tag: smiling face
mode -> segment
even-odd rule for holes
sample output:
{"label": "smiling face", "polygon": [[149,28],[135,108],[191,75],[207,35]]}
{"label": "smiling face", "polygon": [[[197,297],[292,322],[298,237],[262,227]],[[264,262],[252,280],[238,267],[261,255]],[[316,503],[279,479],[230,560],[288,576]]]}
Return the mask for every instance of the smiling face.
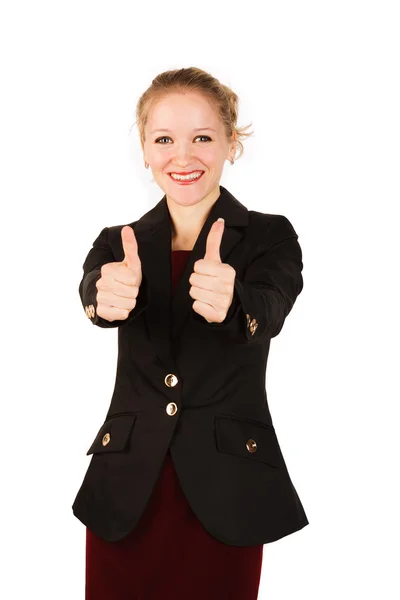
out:
{"label": "smiling face", "polygon": [[[227,139],[225,129],[216,112],[206,98],[198,92],[183,93],[171,92],[151,107],[145,128],[144,159],[150,165],[155,180],[169,199],[181,205],[194,205],[206,198],[217,199],[219,195],[219,183],[226,159],[234,158],[235,142]],[[192,173],[198,171],[202,173],[199,178],[188,182],[175,181],[169,173]]]}

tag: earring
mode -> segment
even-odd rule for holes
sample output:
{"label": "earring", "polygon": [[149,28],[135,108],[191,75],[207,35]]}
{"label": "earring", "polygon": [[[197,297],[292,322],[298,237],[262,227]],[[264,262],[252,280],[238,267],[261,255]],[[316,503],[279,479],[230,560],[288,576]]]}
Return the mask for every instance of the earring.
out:
{"label": "earring", "polygon": [[233,160],[235,159],[229,159],[231,164],[232,165],[233,165],[235,161]]}
{"label": "earring", "polygon": [[146,161],[145,163],[145,167],[146,169],[150,166],[149,165]]}

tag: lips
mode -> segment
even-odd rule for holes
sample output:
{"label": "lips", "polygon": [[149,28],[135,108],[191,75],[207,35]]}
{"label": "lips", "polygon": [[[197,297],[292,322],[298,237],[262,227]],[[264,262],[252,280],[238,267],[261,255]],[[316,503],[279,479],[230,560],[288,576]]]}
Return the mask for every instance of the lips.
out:
{"label": "lips", "polygon": [[185,176],[183,175],[188,175],[193,173],[197,173],[199,172],[204,173],[204,171],[202,170],[191,170],[193,171],[183,172],[172,172],[168,173],[169,175],[173,174],[180,175]]}
{"label": "lips", "polygon": [[178,185],[192,185],[194,184],[201,179],[204,173],[204,171],[197,170],[195,171],[187,172],[183,173],[183,172],[179,173],[173,172],[171,172],[175,174],[182,175],[187,175],[191,173],[201,173],[199,176],[193,179],[181,180],[174,179],[171,174],[172,173],[167,173],[172,181]]}

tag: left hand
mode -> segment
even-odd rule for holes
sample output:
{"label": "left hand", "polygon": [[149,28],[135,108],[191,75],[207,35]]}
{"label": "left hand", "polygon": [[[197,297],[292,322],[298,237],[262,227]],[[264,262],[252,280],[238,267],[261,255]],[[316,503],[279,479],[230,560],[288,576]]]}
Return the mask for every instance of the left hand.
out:
{"label": "left hand", "polygon": [[222,263],[220,255],[220,247],[225,225],[224,221],[215,221],[212,226],[207,237],[206,244],[206,251],[204,259],[197,260],[194,264],[194,270],[189,279],[191,286],[189,293],[191,297],[196,299],[192,305],[193,310],[205,318],[208,323],[216,322],[219,323],[223,321],[226,316],[233,299],[234,291],[234,283],[236,275],[235,269],[228,264]]}

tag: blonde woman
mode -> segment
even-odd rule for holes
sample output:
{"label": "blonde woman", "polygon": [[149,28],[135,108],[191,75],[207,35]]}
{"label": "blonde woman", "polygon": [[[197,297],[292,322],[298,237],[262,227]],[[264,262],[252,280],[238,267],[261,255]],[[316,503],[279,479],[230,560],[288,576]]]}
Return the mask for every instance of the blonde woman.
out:
{"label": "blonde woman", "polygon": [[278,335],[302,287],[302,254],[296,232],[286,216],[249,210],[219,183],[225,163],[235,164],[237,150],[243,153],[242,139],[251,134],[237,126],[238,95],[207,72],[195,67],[160,73],[137,102],[137,120],[145,167],[150,169],[164,196],[153,208],[132,224],[104,227],[85,258],[79,292],[87,317],[98,327],[118,327],[118,360],[115,387],[105,419],[86,454],[93,456],[73,505],[74,514],[86,527],[86,600],[255,600],[258,595],[264,545],[300,530],[309,522],[287,470],[269,410],[265,388],[266,366],[271,338]]}

